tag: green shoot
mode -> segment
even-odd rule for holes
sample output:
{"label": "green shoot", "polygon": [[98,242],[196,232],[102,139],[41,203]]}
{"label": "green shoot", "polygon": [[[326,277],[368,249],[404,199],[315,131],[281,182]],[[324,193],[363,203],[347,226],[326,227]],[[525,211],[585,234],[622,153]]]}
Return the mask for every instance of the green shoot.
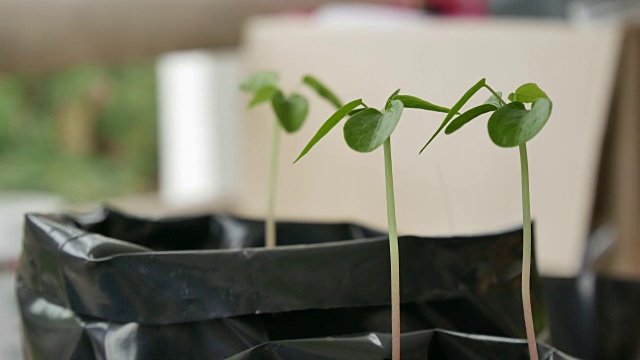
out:
{"label": "green shoot", "polygon": [[399,122],[403,111],[405,107],[416,108],[434,111],[449,112],[449,109],[434,105],[421,99],[405,95],[398,95],[399,89],[388,98],[383,109],[379,110],[374,108],[368,107],[359,99],[352,101],[338,109],[320,128],[302,151],[295,161],[299,161],[305,155],[330,131],[344,118],[348,117],[343,129],[345,141],[350,148],[358,152],[369,153],[383,145],[384,152],[386,195],[391,268],[392,352],[392,360],[400,360],[400,288],[399,251],[396,218],[391,149],[391,136]]}
{"label": "green shoot", "polygon": [[[422,150],[435,138],[442,128],[446,126],[445,133],[450,134],[458,130],[463,126],[484,113],[493,112],[488,121],[488,130],[489,136],[494,143],[501,147],[518,147],[520,153],[523,227],[522,296],[524,318],[530,356],[531,360],[538,359],[530,295],[531,255],[532,251],[528,159],[526,143],[537,135],[548,121],[552,110],[552,103],[547,94],[535,84],[531,83],[524,84],[508,97],[511,102],[507,104],[502,98],[501,93],[493,90],[483,79],[466,92],[449,113],[440,127]],[[484,104],[473,108],[465,112],[449,123],[453,113],[457,111],[483,86],[493,94]],[[525,104],[531,104],[530,109],[526,108]]]}
{"label": "green shoot", "polygon": [[[272,109],[277,119],[275,123],[272,144],[269,177],[267,212],[265,223],[265,242],[267,248],[273,248],[277,245],[275,213],[278,166],[278,161],[280,149],[280,139],[282,130],[291,133],[298,131],[303,125],[308,113],[308,101],[305,96],[294,92],[288,96],[277,86],[278,74],[273,71],[264,71],[255,74],[246,79],[240,86],[241,90],[254,94],[248,105],[249,109],[266,102],[271,102]],[[302,84],[307,85],[321,97],[337,107],[341,106],[340,99],[314,77],[310,75],[303,76]]]}

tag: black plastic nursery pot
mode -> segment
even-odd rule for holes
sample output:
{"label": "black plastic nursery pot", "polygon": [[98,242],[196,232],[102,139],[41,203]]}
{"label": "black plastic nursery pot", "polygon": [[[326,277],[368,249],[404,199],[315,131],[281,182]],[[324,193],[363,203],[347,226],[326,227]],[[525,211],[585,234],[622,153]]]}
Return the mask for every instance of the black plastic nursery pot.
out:
{"label": "black plastic nursery pot", "polygon": [[[23,345],[26,359],[224,359],[240,353],[261,344],[263,349],[274,349],[267,343],[390,331],[389,255],[388,238],[373,230],[353,224],[278,223],[278,249],[263,249],[263,222],[220,215],[165,219],[140,219],[105,208],[93,213],[78,217],[30,214],[25,219],[22,254],[17,271],[17,293],[23,324]],[[503,233],[469,237],[435,238],[404,236],[400,237],[402,321],[403,333],[439,328],[452,331],[515,338],[524,337],[520,291],[522,240],[521,229]],[[404,342],[431,345],[458,335],[419,332],[414,335],[405,335]],[[537,325],[543,325],[545,319],[535,269],[532,293]],[[476,358],[513,359],[497,349],[494,357],[482,357],[483,349]],[[460,335],[467,341],[478,342],[479,338]],[[332,345],[333,339],[317,340]],[[491,342],[483,341],[478,351]],[[385,341],[387,335],[375,335]],[[351,348],[344,348],[345,354],[350,354]]]}
{"label": "black plastic nursery pot", "polygon": [[[485,360],[489,359],[502,360],[529,360],[529,354],[526,340],[513,339],[467,334],[441,330],[425,330],[416,332],[406,333],[401,336],[401,359],[418,360]],[[231,357],[227,360],[278,360],[282,359],[315,360],[333,359],[338,360],[382,360],[391,358],[391,338],[389,334],[370,333],[354,336],[350,336],[316,339],[272,341],[253,348]],[[573,360],[576,359],[544,344],[537,344],[539,360]]]}
{"label": "black plastic nursery pot", "polygon": [[640,281],[600,275],[587,271],[576,278],[543,278],[545,300],[549,311],[551,338],[553,345],[570,354],[586,360],[617,360],[640,359],[640,323],[637,318],[640,314]]}

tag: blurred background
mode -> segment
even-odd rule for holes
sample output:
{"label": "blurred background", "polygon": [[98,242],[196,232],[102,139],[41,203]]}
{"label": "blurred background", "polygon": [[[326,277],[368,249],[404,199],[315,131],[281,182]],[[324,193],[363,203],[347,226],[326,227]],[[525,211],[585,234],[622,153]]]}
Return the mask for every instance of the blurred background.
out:
{"label": "blurred background", "polygon": [[[238,91],[238,83],[249,74],[262,70],[278,70],[284,88],[294,90],[304,74],[312,73],[329,85],[344,100],[363,98],[379,105],[396,89],[450,107],[464,91],[483,76],[496,89],[511,93],[521,83],[536,82],[554,99],[554,113],[548,126],[530,145],[533,211],[536,222],[538,264],[543,274],[571,277],[585,269],[585,251],[596,235],[608,252],[597,264],[598,270],[630,278],[640,277],[638,232],[640,163],[637,100],[640,95],[639,1],[629,0],[376,0],[370,1],[274,0],[103,1],[99,0],[0,1],[0,285],[0,315],[1,319],[0,359],[20,359],[18,324],[12,289],[12,270],[19,253],[23,212],[87,211],[104,202],[140,215],[160,216],[222,211],[260,218],[265,212],[271,124],[274,120],[267,105],[249,113],[244,107],[249,98]],[[394,138],[399,228],[402,233],[444,235],[499,231],[520,224],[519,166],[516,152],[495,148],[486,137],[484,121],[476,121],[458,137],[442,138],[420,158],[416,153],[439,124],[441,116],[407,112]],[[277,212],[283,219],[354,220],[383,229],[386,225],[381,153],[353,154],[344,144],[338,130],[299,164],[288,166],[333,109],[320,101],[312,100],[309,120],[301,132],[283,139]]]}

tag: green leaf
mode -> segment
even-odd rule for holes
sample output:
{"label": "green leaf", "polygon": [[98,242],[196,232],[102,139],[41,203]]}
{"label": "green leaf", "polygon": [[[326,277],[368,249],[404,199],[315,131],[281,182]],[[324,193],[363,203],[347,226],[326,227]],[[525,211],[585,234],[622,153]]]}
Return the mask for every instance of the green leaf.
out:
{"label": "green leaf", "polygon": [[348,116],[352,116],[363,110],[367,109],[365,108],[358,108],[353,110],[348,113]]}
{"label": "green leaf", "polygon": [[299,155],[294,162],[294,163],[300,160],[304,156],[333,128],[350,112],[362,104],[362,99],[358,99],[348,103],[339,109],[330,117],[329,117],[312,138]]}
{"label": "green leaf", "polygon": [[[489,104],[493,105],[497,108],[500,108],[502,105],[501,101],[496,96],[492,94],[485,102],[484,104]],[[502,96],[502,92],[498,91],[496,92],[500,97]]]}
{"label": "green leaf", "polygon": [[361,111],[349,118],[345,124],[344,129],[344,137],[348,146],[354,150],[360,152],[371,152],[383,144],[391,135],[399,121],[404,107],[401,101],[397,100],[392,100],[390,106],[384,113],[372,108],[368,108]]}
{"label": "green leaf", "polygon": [[272,86],[265,86],[260,89],[256,92],[255,92],[254,96],[250,102],[249,101],[248,108],[250,109],[261,103],[262,103],[271,99],[272,97],[278,90],[276,87]]}
{"label": "green leaf", "polygon": [[450,134],[456,131],[463,126],[475,118],[483,114],[496,110],[498,107],[493,104],[484,104],[473,108],[465,112],[452,121],[445,129],[445,134]]}
{"label": "green leaf", "polygon": [[303,83],[315,90],[317,94],[325,99],[335,106],[337,108],[341,108],[342,104],[338,97],[316,78],[310,75],[306,75],[303,79]]}
{"label": "green leaf", "polygon": [[385,104],[385,109],[388,109],[390,107],[392,99],[393,101],[395,97],[400,91],[400,89],[398,89],[391,95],[390,95]]}
{"label": "green leaf", "polygon": [[449,122],[453,117],[472,96],[484,86],[486,80],[483,78],[470,88],[461,98],[450,110],[444,120],[440,126],[437,130],[423,147],[420,151],[421,154],[426,148],[435,138]]}
{"label": "green leaf", "polygon": [[522,85],[513,93],[508,96],[509,100],[513,102],[529,103],[533,103],[537,99],[544,98],[549,99],[546,93],[539,88],[537,84],[533,83],[528,83],[523,85]]}
{"label": "green leaf", "polygon": [[421,109],[429,111],[447,113],[451,110],[448,108],[442,107],[429,102],[411,95],[397,95],[393,98],[402,102],[405,108]]}
{"label": "green leaf", "polygon": [[288,133],[292,133],[300,129],[308,113],[308,102],[306,98],[299,94],[295,93],[286,98],[281,91],[277,90],[273,95],[271,99],[272,101],[272,106],[280,124]]}
{"label": "green leaf", "polygon": [[544,126],[549,118],[552,110],[552,102],[546,98],[539,98],[533,102],[531,110],[527,110],[522,102],[512,102],[500,108],[493,113],[488,122],[488,130],[491,140],[497,145],[503,147],[514,147],[525,143],[537,135]]}
{"label": "green leaf", "polygon": [[274,71],[265,71],[254,74],[245,80],[240,86],[240,90],[247,92],[256,92],[262,88],[268,86],[275,86],[277,82],[278,78],[278,74]]}

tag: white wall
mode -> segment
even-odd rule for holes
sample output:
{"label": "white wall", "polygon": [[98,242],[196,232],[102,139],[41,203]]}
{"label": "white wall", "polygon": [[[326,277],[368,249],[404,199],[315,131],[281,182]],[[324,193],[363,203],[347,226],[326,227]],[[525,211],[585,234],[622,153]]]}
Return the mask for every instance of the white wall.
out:
{"label": "white wall", "polygon": [[[401,26],[379,26],[364,22],[362,26],[326,25],[308,18],[264,17],[255,19],[247,25],[244,40],[244,73],[265,69],[279,70],[286,88],[293,89],[303,73],[312,72],[335,89],[344,100],[363,98],[370,105],[379,107],[396,88],[443,105],[452,105],[464,91],[484,76],[495,89],[510,92],[524,82],[537,82],[554,100],[553,115],[544,131],[529,144],[533,215],[536,221],[538,259],[542,272],[568,276],[578,270],[588,230],[599,156],[619,49],[619,29],[613,25],[594,28],[572,26],[558,22],[539,21],[441,20],[428,19],[402,22]],[[491,232],[521,224],[520,186],[518,152],[514,149],[500,149],[493,145],[486,134],[486,119],[474,121],[454,136],[438,138],[421,157],[416,154],[442,120],[442,115],[407,110],[392,140],[395,171],[398,224],[401,232],[425,235],[441,235]],[[283,139],[277,211],[282,218],[339,220],[352,219],[384,228],[386,223],[382,149],[366,155],[354,153],[344,143],[340,125],[298,164],[288,166],[332,111],[330,105],[312,99],[309,122],[300,133]],[[254,216],[264,215],[270,136],[273,118],[268,107],[264,106],[252,112],[246,112],[240,122],[242,171],[238,212]],[[481,93],[470,104],[482,103],[489,94]]]}

